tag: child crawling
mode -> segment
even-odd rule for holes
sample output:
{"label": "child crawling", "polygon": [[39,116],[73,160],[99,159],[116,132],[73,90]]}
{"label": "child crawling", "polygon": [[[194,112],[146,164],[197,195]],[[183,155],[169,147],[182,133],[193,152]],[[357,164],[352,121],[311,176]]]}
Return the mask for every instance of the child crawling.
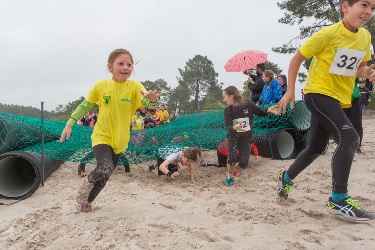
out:
{"label": "child crawling", "polygon": [[182,170],[189,169],[191,183],[194,183],[195,179],[195,173],[193,163],[203,156],[202,155],[200,149],[194,147],[192,148],[188,148],[182,151],[175,153],[169,155],[163,158],[158,158],[156,166],[152,165],[149,166],[149,170],[156,176],[165,176],[172,178],[176,178],[179,174],[179,169]]}

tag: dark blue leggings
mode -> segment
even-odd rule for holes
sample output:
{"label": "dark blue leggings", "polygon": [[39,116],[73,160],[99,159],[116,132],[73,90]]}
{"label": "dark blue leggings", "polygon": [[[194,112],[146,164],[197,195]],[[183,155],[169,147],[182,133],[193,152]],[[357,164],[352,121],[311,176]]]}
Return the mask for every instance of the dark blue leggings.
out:
{"label": "dark blue leggings", "polygon": [[88,182],[95,184],[91,191],[88,198],[88,202],[93,202],[93,201],[104,187],[106,183],[114,171],[115,167],[119,160],[120,154],[116,154],[110,146],[105,144],[100,144],[93,147],[93,152],[95,156],[97,163],[96,167],[88,176]]}
{"label": "dark blue leggings", "polygon": [[347,188],[348,180],[352,163],[356,149],[359,143],[359,137],[356,131],[336,99],[320,94],[311,93],[309,94],[305,94],[305,102],[311,113],[311,121],[309,141],[307,146],[298,156],[288,170],[288,174],[291,179],[293,179],[308,166],[319,156],[323,153],[331,135],[336,139],[338,143],[333,155],[331,163],[332,173],[332,192],[344,193],[348,192]]}

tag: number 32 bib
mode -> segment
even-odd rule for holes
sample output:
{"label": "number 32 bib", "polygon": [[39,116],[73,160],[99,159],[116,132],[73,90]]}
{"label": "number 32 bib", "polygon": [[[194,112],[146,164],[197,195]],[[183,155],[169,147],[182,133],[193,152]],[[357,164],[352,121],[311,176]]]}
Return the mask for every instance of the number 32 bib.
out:
{"label": "number 32 bib", "polygon": [[233,121],[233,125],[240,124],[242,129],[246,130],[244,131],[237,130],[237,132],[244,132],[249,131],[251,130],[249,122],[249,118],[247,117],[243,118],[241,118],[235,119]]}
{"label": "number 32 bib", "polygon": [[355,76],[360,63],[361,63],[367,52],[363,51],[355,50],[343,48],[339,48],[336,53],[333,61],[329,70],[329,73],[345,76]]}

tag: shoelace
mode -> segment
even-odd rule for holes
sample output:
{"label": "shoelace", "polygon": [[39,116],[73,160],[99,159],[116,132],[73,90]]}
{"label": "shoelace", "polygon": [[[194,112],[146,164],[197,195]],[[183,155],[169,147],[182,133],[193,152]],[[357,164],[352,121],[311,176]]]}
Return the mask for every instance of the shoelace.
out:
{"label": "shoelace", "polygon": [[292,191],[293,187],[292,189],[292,186],[291,186],[287,184],[286,184],[284,188],[283,189],[283,193],[286,194],[287,194]]}
{"label": "shoelace", "polygon": [[357,200],[354,200],[350,198],[349,198],[345,200],[347,204],[351,205],[352,206],[357,209],[361,209],[359,205],[357,204]]}

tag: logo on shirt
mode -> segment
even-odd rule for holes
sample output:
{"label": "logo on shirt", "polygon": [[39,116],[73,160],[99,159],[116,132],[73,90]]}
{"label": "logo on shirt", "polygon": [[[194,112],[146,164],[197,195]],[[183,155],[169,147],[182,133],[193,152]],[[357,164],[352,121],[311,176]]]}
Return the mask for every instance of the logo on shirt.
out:
{"label": "logo on shirt", "polygon": [[243,114],[247,116],[249,114],[249,110],[248,109],[244,109],[243,112]]}
{"label": "logo on shirt", "polygon": [[109,105],[111,100],[111,96],[103,96],[104,102],[103,102],[105,106],[108,106]]}
{"label": "logo on shirt", "polygon": [[122,98],[119,100],[123,103],[130,104],[132,103],[132,100],[128,98]]}

